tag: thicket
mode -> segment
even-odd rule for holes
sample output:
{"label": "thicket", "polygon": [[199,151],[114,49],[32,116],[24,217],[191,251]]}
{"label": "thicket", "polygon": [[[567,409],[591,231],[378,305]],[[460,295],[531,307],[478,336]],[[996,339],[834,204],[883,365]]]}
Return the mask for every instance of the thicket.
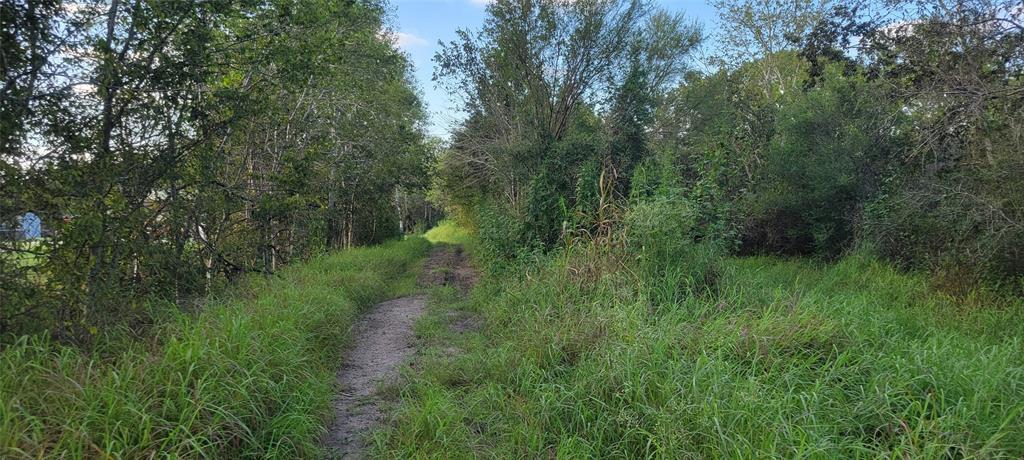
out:
{"label": "thicket", "polygon": [[858,246],[870,247],[903,266],[934,270],[957,282],[948,287],[958,291],[980,280],[1020,285],[1024,242],[1024,185],[1021,181],[1024,50],[1023,10],[1009,0],[970,0],[955,3],[920,1],[838,3],[830,1],[718,1],[720,34],[703,71],[693,70],[694,52],[704,37],[696,26],[645,1],[611,0],[576,2],[494,2],[482,30],[464,32],[437,55],[436,79],[462,98],[467,117],[440,158],[434,197],[463,225],[478,232],[483,253],[492,260],[510,260],[525,254],[586,240],[622,249],[634,240],[663,258],[675,249],[650,249],[659,238],[682,239],[678,244],[714,247],[721,253],[805,255],[834,258]]}
{"label": "thicket", "polygon": [[408,61],[396,48],[384,22],[386,5],[377,1],[315,0],[311,1],[7,0],[0,3],[0,75],[0,227],[10,230],[27,211],[42,217],[46,237],[32,242],[0,240],[0,335],[51,331],[55,340],[85,343],[103,329],[125,321],[145,324],[141,307],[152,299],[169,299],[183,306],[246,272],[272,273],[285,263],[335,248],[374,243],[431,224],[438,217],[419,192],[433,148],[422,137],[424,113],[411,83]]}
{"label": "thicket", "polygon": [[[489,17],[480,32],[460,31],[460,40],[446,45],[436,57],[435,79],[463,99],[468,119],[454,134],[451,146],[442,156],[437,180],[447,209],[469,227],[479,230],[483,246],[497,256],[510,257],[521,249],[548,248],[563,241],[569,221],[574,229],[597,234],[620,212],[616,199],[628,195],[630,175],[648,152],[644,131],[653,114],[657,97],[686,67],[681,59],[700,41],[699,29],[678,15],[671,15],[645,2],[601,1],[572,3],[544,2],[496,2],[488,7]],[[595,109],[598,101],[608,105],[607,114]]]}

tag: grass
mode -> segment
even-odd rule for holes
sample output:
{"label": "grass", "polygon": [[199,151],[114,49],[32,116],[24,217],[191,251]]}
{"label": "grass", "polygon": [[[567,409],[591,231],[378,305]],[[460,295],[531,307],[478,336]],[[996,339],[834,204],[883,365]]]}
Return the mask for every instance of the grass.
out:
{"label": "grass", "polygon": [[469,247],[473,245],[474,241],[471,234],[451,220],[444,220],[424,234],[425,238],[432,243],[440,243],[457,244]]}
{"label": "grass", "polygon": [[323,455],[317,443],[328,419],[338,359],[352,322],[361,309],[388,298],[414,290],[414,269],[428,250],[430,244],[421,237],[376,247],[344,251],[285,268],[272,278],[252,277],[219,299],[211,299],[199,315],[176,314],[160,326],[150,340],[125,342],[113,334],[101,351],[91,355],[50,342],[45,337],[26,337],[0,351],[0,458],[181,458],[315,458]]}
{"label": "grass", "polygon": [[12,268],[18,269],[31,268],[36,266],[43,262],[43,257],[35,252],[45,253],[47,244],[45,239],[34,239],[36,240],[20,241],[12,243],[20,249],[27,252],[17,251],[8,251],[0,250],[0,259],[5,259],[11,264]]}
{"label": "grass", "polygon": [[[719,457],[852,458],[1022,458],[1024,449],[1024,303],[1019,299],[983,295],[957,300],[934,291],[925,276],[902,273],[866,255],[853,255],[836,264],[768,258],[725,258],[714,291],[695,296],[666,296],[663,292],[679,289],[654,279],[637,281],[621,270],[608,270],[581,281],[578,260],[558,254],[529,263],[512,276],[485,279],[465,302],[442,297],[419,328],[426,348],[418,373],[408,373],[393,424],[376,436],[376,454],[388,457],[592,458],[599,457],[715,458]],[[448,308],[473,311],[483,317],[482,330],[456,335],[445,326]]]}

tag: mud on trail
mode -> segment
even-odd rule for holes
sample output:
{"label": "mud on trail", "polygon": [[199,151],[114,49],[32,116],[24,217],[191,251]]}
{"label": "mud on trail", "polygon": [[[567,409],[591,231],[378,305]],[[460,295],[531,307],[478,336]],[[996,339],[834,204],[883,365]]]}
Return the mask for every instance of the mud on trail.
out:
{"label": "mud on trail", "polygon": [[[414,323],[426,312],[426,295],[418,294],[379,303],[368,310],[353,326],[351,344],[343,355],[342,365],[337,377],[341,389],[334,402],[334,420],[326,436],[326,447],[331,458],[360,458],[365,453],[365,436],[384,419],[381,406],[384,400],[376,391],[383,385],[396,380],[400,366],[408,362],[415,352]],[[425,263],[417,284],[422,288],[447,285],[455,286],[463,293],[467,292],[477,278],[461,247],[440,244],[434,248]]]}

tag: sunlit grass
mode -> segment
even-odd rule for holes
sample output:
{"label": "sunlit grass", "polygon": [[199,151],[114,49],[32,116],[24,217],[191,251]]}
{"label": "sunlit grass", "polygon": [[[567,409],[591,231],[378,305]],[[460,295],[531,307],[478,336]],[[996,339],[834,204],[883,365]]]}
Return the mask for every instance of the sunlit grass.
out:
{"label": "sunlit grass", "polygon": [[436,226],[425,233],[424,236],[427,240],[433,243],[443,243],[467,245],[471,243],[472,239],[470,233],[466,230],[450,220],[444,220]]}
{"label": "sunlit grass", "polygon": [[430,243],[419,237],[377,247],[345,251],[291,266],[270,277],[252,277],[220,299],[211,299],[199,315],[178,314],[160,327],[149,341],[135,342],[111,339],[100,358],[38,338],[24,338],[0,351],[0,458],[210,458],[319,458],[318,440],[328,419],[340,352],[354,318],[360,310],[386,298],[405,294],[414,289],[414,269],[427,251]]}
{"label": "sunlit grass", "polygon": [[30,268],[34,267],[43,262],[43,258],[42,254],[47,251],[48,241],[43,239],[33,239],[6,243],[6,245],[17,248],[18,251],[0,250],[0,258],[9,263],[15,268],[19,269]]}
{"label": "sunlit grass", "polygon": [[485,318],[483,331],[454,336],[443,325],[443,313],[435,313],[420,329],[429,348],[403,391],[395,425],[377,435],[377,453],[389,457],[428,456],[506,458],[678,458],[761,457],[1021,458],[1024,446],[1024,302],[990,295],[967,303],[932,291],[926,277],[902,273],[866,255],[854,255],[836,264],[766,258],[726,259],[714,293],[666,304],[660,291],[678,288],[639,283],[623,273],[606,273],[594,283],[580,283],[559,256],[541,260],[508,277],[486,279],[473,293],[468,305],[450,304],[478,311]]}

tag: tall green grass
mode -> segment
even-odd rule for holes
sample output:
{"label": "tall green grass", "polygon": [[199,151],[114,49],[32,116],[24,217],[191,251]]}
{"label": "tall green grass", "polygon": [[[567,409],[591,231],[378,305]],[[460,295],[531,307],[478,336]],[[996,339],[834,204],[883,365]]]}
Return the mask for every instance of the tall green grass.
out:
{"label": "tall green grass", "polygon": [[24,338],[0,351],[0,458],[211,458],[319,458],[318,440],[327,422],[340,353],[356,314],[370,304],[414,290],[414,269],[431,245],[420,237],[377,247],[345,251],[289,266],[271,278],[252,277],[219,299],[210,299],[198,315],[176,314],[158,326],[147,341],[127,341],[112,336],[91,355],[50,342],[42,337]]}
{"label": "tall green grass", "polygon": [[594,262],[556,255],[539,260],[511,276],[486,279],[459,308],[477,311],[486,324],[481,331],[458,334],[438,325],[447,315],[435,312],[422,330],[431,347],[404,389],[394,424],[377,436],[377,454],[393,457],[424,456],[518,458],[558,457],[759,458],[1022,458],[1024,450],[1024,301],[987,295],[955,300],[932,290],[926,277],[900,272],[866,255],[854,255],[836,264],[766,258],[725,259],[712,292],[681,296],[662,294],[677,289],[675,277],[637,279],[626,270],[581,271]]}

